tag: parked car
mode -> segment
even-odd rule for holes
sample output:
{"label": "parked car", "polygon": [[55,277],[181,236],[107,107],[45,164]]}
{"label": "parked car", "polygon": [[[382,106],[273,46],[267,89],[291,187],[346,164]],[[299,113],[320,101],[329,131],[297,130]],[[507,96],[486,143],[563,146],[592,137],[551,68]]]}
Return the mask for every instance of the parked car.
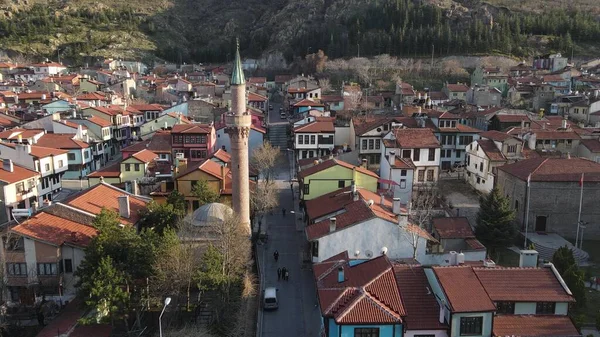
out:
{"label": "parked car", "polygon": [[286,113],[284,112],[280,112],[280,118],[282,119],[286,119],[287,117]]}
{"label": "parked car", "polygon": [[278,304],[277,291],[279,290],[274,287],[268,287],[264,289],[263,302],[263,308],[266,310],[273,310],[278,308]]}
{"label": "parked car", "polygon": [[271,105],[269,105],[269,110],[273,110],[273,106]]}

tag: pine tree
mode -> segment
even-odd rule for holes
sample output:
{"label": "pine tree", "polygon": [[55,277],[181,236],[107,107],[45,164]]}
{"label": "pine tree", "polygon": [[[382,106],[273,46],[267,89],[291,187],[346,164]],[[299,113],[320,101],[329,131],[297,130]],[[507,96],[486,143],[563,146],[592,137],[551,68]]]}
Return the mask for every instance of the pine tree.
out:
{"label": "pine tree", "polygon": [[552,257],[552,262],[559,273],[563,278],[576,300],[576,304],[578,308],[584,308],[586,303],[585,284],[585,273],[579,269],[574,257],[573,252],[569,247],[564,246],[556,250]]}
{"label": "pine tree", "polygon": [[515,218],[514,210],[511,209],[508,199],[501,195],[499,189],[494,188],[488,195],[480,198],[480,209],[477,216],[477,225],[475,229],[475,233],[478,239],[487,247],[488,251],[492,254],[496,253],[498,249],[508,247],[512,244],[518,233],[517,229],[513,222]]}

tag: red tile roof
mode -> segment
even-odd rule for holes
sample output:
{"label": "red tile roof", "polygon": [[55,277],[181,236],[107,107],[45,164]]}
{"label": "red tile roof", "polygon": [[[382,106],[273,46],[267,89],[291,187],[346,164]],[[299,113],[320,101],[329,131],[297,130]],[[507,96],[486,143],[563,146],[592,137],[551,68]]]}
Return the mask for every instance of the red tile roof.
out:
{"label": "red tile roof", "polygon": [[394,134],[397,146],[402,149],[423,148],[439,148],[440,144],[434,134],[432,130],[425,128],[416,129],[410,128],[400,129],[394,130]]}
{"label": "red tile roof", "polygon": [[198,162],[192,164],[192,165],[188,166],[186,170],[177,176],[177,180],[178,179],[191,173],[197,170],[200,170],[215,177],[219,179],[223,179],[223,172],[226,176],[230,170],[228,167],[224,168],[224,172],[221,171],[222,166],[214,161],[208,159],[204,159],[206,160]]}
{"label": "red tile roof", "polygon": [[28,129],[17,128],[13,129],[7,130],[0,132],[0,139],[4,139],[9,140],[14,139],[14,140],[18,139],[19,134],[23,139],[27,139],[35,136],[40,134],[44,134],[46,130],[42,129]]}
{"label": "red tile roof", "polygon": [[447,298],[448,303],[453,313],[470,312],[482,312],[495,311],[496,307],[487,294],[473,270],[470,266],[451,266],[449,267],[432,267],[433,270]]}
{"label": "red tile roof", "polygon": [[43,99],[45,96],[46,98],[50,97],[50,93],[46,91],[42,91],[38,92],[22,92],[18,94],[19,101],[20,100],[28,100]]}
{"label": "red tile roof", "polygon": [[[49,156],[65,154],[69,152],[66,150],[51,148],[44,147],[40,146],[32,145],[30,154],[35,157],[40,158],[44,158]],[[0,142],[0,145],[9,147],[14,149],[16,148],[16,144],[12,143],[6,143]]]}
{"label": "red tile roof", "polygon": [[583,139],[579,142],[584,146],[591,152],[596,153],[600,152],[600,140],[596,139]]}
{"label": "red tile roof", "polygon": [[511,164],[501,166],[497,168],[522,180],[526,181],[531,173],[531,181],[538,182],[579,182],[584,174],[584,182],[600,182],[600,164],[590,160],[582,158],[535,158],[524,160]]}
{"label": "red tile roof", "polygon": [[[78,129],[80,125],[71,121],[64,119],[62,120],[58,120],[53,122],[58,123],[64,125],[71,128]],[[81,125],[82,129],[85,130],[87,129],[87,126],[83,125]]]}
{"label": "red tile roof", "polygon": [[218,149],[217,151],[213,153],[212,157],[216,158],[223,162],[228,163],[231,161],[231,155],[227,152],[222,149]]}
{"label": "red tile roof", "polygon": [[427,289],[430,287],[424,271],[423,267],[396,263],[393,267],[398,287],[406,313],[406,317],[404,319],[407,330],[446,330],[447,326],[439,321],[439,306],[433,293]]}
{"label": "red tile roof", "polygon": [[334,125],[332,121],[322,121],[316,120],[314,121],[297,127],[293,129],[295,133],[334,133],[335,129]]}
{"label": "red tile roof", "polygon": [[539,268],[504,268],[498,267],[494,268],[478,267],[473,269],[477,277],[492,301],[531,302],[575,302],[574,298],[566,292],[554,274],[551,268],[547,267]]}
{"label": "red tile roof", "polygon": [[119,211],[118,197],[124,195],[128,195],[130,204],[130,218],[125,218],[121,217],[122,222],[133,225],[139,221],[139,212],[144,209],[149,201],[148,199],[132,195],[118,188],[105,183],[101,183],[79,193],[62,202],[63,203],[92,214],[99,214],[103,208],[115,211],[118,215]]}
{"label": "red tile roof", "polygon": [[546,131],[536,130],[534,131],[537,140],[544,140],[569,139],[571,140],[576,139],[580,139],[580,137],[576,132],[570,131],[556,131],[552,130]]}
{"label": "red tile roof", "polygon": [[105,95],[94,92],[89,92],[91,93],[85,93],[75,97],[78,100],[96,100],[109,101],[109,100]]}
{"label": "red tile roof", "polygon": [[267,78],[265,77],[249,77],[248,79],[248,83],[258,84],[262,84],[267,82]]}
{"label": "red tile roof", "polygon": [[213,126],[208,124],[175,124],[177,125],[173,125],[171,133],[187,133],[194,134],[198,133],[203,134],[208,134],[212,133],[213,129]]}
{"label": "red tile roof", "polygon": [[343,102],[343,97],[339,95],[322,95],[321,97],[321,101],[324,102],[328,102],[332,103],[337,102]]}
{"label": "red tile roof", "polygon": [[439,235],[441,239],[459,239],[474,238],[475,236],[467,218],[463,217],[445,217],[441,218],[434,218],[432,222],[433,222],[433,227]]}
{"label": "red tile roof", "polygon": [[474,128],[463,124],[457,123],[455,127],[440,127],[439,130],[441,132],[445,132],[445,133],[449,132],[466,133],[480,133],[481,131],[480,129]]}
{"label": "red tile roof", "polygon": [[392,165],[393,168],[400,169],[416,169],[416,167],[413,162],[412,159],[408,158],[402,158],[398,155],[396,155],[395,158],[394,165]]}
{"label": "red tile roof", "polygon": [[569,316],[551,315],[496,315],[493,321],[493,336],[500,337],[506,337],[510,336],[519,337],[569,337],[582,336],[574,325]]}
{"label": "red tile roof", "polygon": [[514,139],[515,137],[506,133],[494,130],[490,130],[490,131],[481,132],[480,135],[481,138],[485,138],[491,140],[502,142],[508,139],[512,138]]}
{"label": "red tile roof", "polygon": [[476,142],[492,162],[502,162],[506,161],[506,159],[502,152],[498,149],[494,142],[494,141],[487,139],[480,139]]}
{"label": "red tile roof", "polygon": [[116,178],[120,177],[121,173],[120,168],[121,161],[120,161],[107,166],[106,166],[87,175],[88,178],[92,177],[93,178],[98,178],[102,177],[109,178]]}
{"label": "red tile roof", "polygon": [[73,245],[83,247],[87,246],[91,240],[98,232],[94,227],[79,223],[53,215],[43,212],[34,215],[30,218],[18,225],[12,228],[11,231],[33,239],[49,243],[53,245],[60,246],[64,244]]}
{"label": "red tile roof", "polygon": [[[405,312],[392,267],[386,256],[381,256],[352,266],[347,259],[335,261],[329,261],[315,264],[313,271],[317,283],[319,303],[323,316],[333,318],[337,323],[352,324],[368,323],[373,324],[386,324],[401,323]],[[338,282],[338,268],[342,268],[344,272],[344,282]]]}
{"label": "red tile roof", "polygon": [[[39,176],[38,172],[20,166],[13,163],[13,172],[6,171],[4,168],[0,166],[0,181],[4,182],[8,184],[11,184]],[[2,164],[0,161],[0,165]]]}
{"label": "red tile roof", "polygon": [[142,112],[149,111],[163,111],[164,109],[163,107],[157,104],[135,104],[137,105],[133,105],[129,106],[131,107]]}
{"label": "red tile roof", "polygon": [[531,121],[530,117],[528,115],[520,114],[496,114],[495,117],[502,123],[519,123],[523,120],[527,122]]}
{"label": "red tile roof", "polygon": [[89,144],[78,140],[72,139],[76,136],[73,134],[46,134],[37,141],[38,146],[42,146],[55,148],[66,149],[78,149],[89,148]]}
{"label": "red tile roof", "polygon": [[467,85],[463,84],[447,84],[446,86],[450,92],[466,92],[470,89],[469,88]]}
{"label": "red tile roof", "polygon": [[131,155],[131,157],[132,157],[144,163],[148,163],[153,161],[158,158],[158,155],[155,153],[146,149],[144,149]]}
{"label": "red tile roof", "polygon": [[99,117],[95,116],[91,116],[87,117],[87,120],[94,124],[95,124],[101,127],[108,127],[112,125],[112,123],[111,122]]}
{"label": "red tile roof", "polygon": [[249,102],[253,102],[251,101],[257,102],[255,101],[261,102],[265,102],[267,101],[267,97],[264,96],[253,92],[249,92],[247,97]]}
{"label": "red tile roof", "polygon": [[298,102],[293,105],[295,107],[324,107],[324,105],[320,103],[318,103],[309,99],[304,99]]}
{"label": "red tile roof", "polygon": [[348,163],[334,158],[335,159],[330,159],[326,160],[319,164],[310,167],[297,173],[299,178],[304,178],[313,174],[317,173],[335,166],[341,166],[351,170],[355,168],[357,172],[365,174],[375,178],[379,178],[379,176],[375,173],[362,167],[353,165]]}
{"label": "red tile roof", "polygon": [[113,116],[121,115],[125,113],[124,112],[122,109],[118,109],[105,107],[89,107],[89,109],[92,109],[102,113],[106,115]]}

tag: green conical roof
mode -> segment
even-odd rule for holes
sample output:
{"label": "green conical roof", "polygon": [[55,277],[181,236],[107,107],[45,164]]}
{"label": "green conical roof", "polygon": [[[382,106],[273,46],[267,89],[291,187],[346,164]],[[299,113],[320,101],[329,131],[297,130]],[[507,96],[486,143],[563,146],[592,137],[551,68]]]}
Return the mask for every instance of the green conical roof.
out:
{"label": "green conical roof", "polygon": [[245,79],[239,51],[239,41],[236,40],[236,51],[233,70],[232,72],[231,83],[233,85],[240,85],[245,84]]}

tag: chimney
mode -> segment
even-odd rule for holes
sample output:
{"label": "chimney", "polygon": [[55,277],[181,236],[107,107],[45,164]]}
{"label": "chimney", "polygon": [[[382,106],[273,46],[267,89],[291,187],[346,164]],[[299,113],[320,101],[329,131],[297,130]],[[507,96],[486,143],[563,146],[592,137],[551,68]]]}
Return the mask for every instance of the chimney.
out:
{"label": "chimney", "polygon": [[562,129],[566,130],[567,128],[567,119],[566,117],[562,119],[561,125]]}
{"label": "chimney", "polygon": [[354,179],[351,184],[351,192],[353,197],[353,201],[358,201],[359,199],[359,197],[356,186]]}
{"label": "chimney", "polygon": [[525,121],[523,118],[521,121],[521,129],[524,129],[525,127]]}
{"label": "chimney", "polygon": [[422,112],[422,107],[419,106],[417,109],[418,114],[420,115]]}
{"label": "chimney", "polygon": [[399,198],[393,198],[393,203],[392,201],[393,208],[392,206],[393,212],[393,213],[397,215],[401,214],[401,208],[402,204],[401,203],[401,199]]}
{"label": "chimney", "polygon": [[17,141],[20,145],[22,142],[22,136],[20,133],[17,137]]}
{"label": "chimney", "polygon": [[520,256],[519,263],[519,267],[523,268],[526,267],[533,267],[533,268],[537,267],[538,261],[538,257],[539,253],[535,250],[520,250],[519,254]]}
{"label": "chimney", "polygon": [[130,216],[130,209],[129,196],[127,195],[123,195],[118,197],[119,213],[120,216],[124,218],[129,218]]}
{"label": "chimney", "polygon": [[383,193],[381,193],[380,196],[380,205],[384,206],[385,204],[385,197]]}
{"label": "chimney", "polygon": [[361,166],[363,168],[368,169],[368,160],[366,159],[362,159]]}
{"label": "chimney", "polygon": [[[390,151],[389,154],[389,162],[390,166],[395,166],[395,151]],[[390,178],[391,180],[391,177]]]}
{"label": "chimney", "polygon": [[9,172],[14,172],[14,167],[13,163],[11,159],[4,159],[3,162],[3,170]]}
{"label": "chimney", "polygon": [[329,227],[329,232],[331,233],[335,231],[336,229],[336,219],[337,218],[333,217],[328,220],[330,220]]}
{"label": "chimney", "polygon": [[341,265],[338,269],[338,283],[343,283],[345,280],[344,269]]}
{"label": "chimney", "polygon": [[398,214],[397,222],[399,227],[406,227],[408,224],[408,215],[404,214]]}
{"label": "chimney", "polygon": [[72,118],[76,118],[77,116],[77,111],[76,109],[72,109]]}
{"label": "chimney", "polygon": [[439,318],[439,322],[442,324],[446,323],[445,322],[445,305],[444,307],[445,302],[446,301],[442,300],[442,304],[440,305]]}

